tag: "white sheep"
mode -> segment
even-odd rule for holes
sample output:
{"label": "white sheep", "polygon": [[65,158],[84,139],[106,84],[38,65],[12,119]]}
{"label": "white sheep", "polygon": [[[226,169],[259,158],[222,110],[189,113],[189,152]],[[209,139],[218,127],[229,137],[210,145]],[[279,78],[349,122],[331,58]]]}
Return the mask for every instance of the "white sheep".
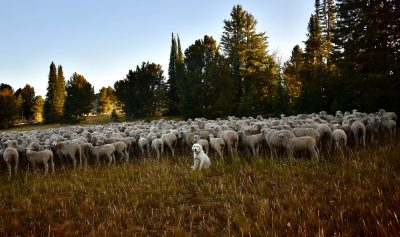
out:
{"label": "white sheep", "polygon": [[9,175],[9,178],[11,178],[12,174],[12,163],[14,163],[14,174],[17,175],[18,166],[19,162],[19,155],[18,150],[12,147],[7,147],[4,151],[2,156],[7,166]]}
{"label": "white sheep", "polygon": [[222,131],[219,133],[219,137],[223,139],[228,150],[233,157],[234,152],[237,153],[237,150],[239,138],[238,135],[235,131],[231,130],[225,130],[227,131]]}
{"label": "white sheep", "polygon": [[209,141],[210,146],[213,150],[217,152],[220,157],[223,158],[223,154],[225,146],[225,143],[223,139],[221,138],[215,138],[213,134],[211,133],[209,136],[210,143]]}
{"label": "white sheep", "polygon": [[238,132],[239,140],[243,146],[250,148],[253,156],[257,156],[258,155],[260,146],[263,139],[263,138],[262,134],[256,134],[247,136],[243,131],[240,131]]}
{"label": "white sheep", "polygon": [[90,152],[96,163],[98,166],[100,163],[100,158],[106,157],[108,160],[108,165],[112,165],[113,161],[115,161],[115,157],[114,152],[115,152],[115,148],[113,145],[109,144],[104,144],[106,145],[97,146],[93,147],[91,151],[92,152]]}
{"label": "white sheep", "polygon": [[317,130],[316,130],[313,128],[296,128],[292,129],[292,131],[295,136],[295,137],[308,136],[312,137],[313,138],[318,142],[320,137],[320,135]]}
{"label": "white sheep", "polygon": [[286,147],[283,145],[288,142],[286,141],[288,140],[295,137],[292,131],[290,130],[284,130],[268,129],[264,129],[263,128],[262,133],[266,141],[271,153],[271,156],[277,156],[277,149]]}
{"label": "white sheep", "polygon": [[139,146],[141,150],[142,156],[145,156],[145,152],[147,152],[147,157],[150,157],[150,146],[149,141],[148,139],[144,137],[140,137],[138,143]]}
{"label": "white sheep", "polygon": [[332,131],[330,127],[326,124],[318,124],[316,130],[317,131],[319,135],[319,139],[318,142],[321,148],[325,147],[325,148],[329,149],[330,146],[332,141],[331,139],[332,137]]}
{"label": "white sheep", "polygon": [[174,147],[176,147],[178,139],[177,139],[176,135],[172,133],[167,133],[169,134],[162,134],[161,136],[162,142],[163,140],[164,145],[168,146],[168,147],[170,150],[173,158],[174,156],[175,158],[175,154]]}
{"label": "white sheep", "polygon": [[366,130],[365,125],[361,121],[352,119],[350,122],[350,128],[353,134],[356,144],[356,146],[359,146],[361,143],[365,148],[365,144]]}
{"label": "white sheep", "polygon": [[307,151],[311,154],[311,159],[318,160],[318,150],[316,141],[313,137],[307,136],[303,136],[299,137],[296,137],[288,139],[283,139],[284,146],[285,146],[289,155],[289,157],[293,157],[295,151]]}
{"label": "white sheep", "polygon": [[35,171],[36,167],[36,164],[43,164],[44,168],[44,174],[46,175],[48,172],[49,164],[48,166],[49,161],[50,163],[51,168],[52,170],[53,175],[55,171],[53,153],[51,150],[47,150],[37,151],[33,149],[37,149],[37,145],[35,144],[30,144],[27,149],[26,152],[27,159],[30,163],[34,171]]}
{"label": "white sheep", "polygon": [[393,138],[395,136],[396,130],[396,122],[394,120],[384,117],[381,122],[381,126],[384,133],[386,134],[391,138]]}
{"label": "white sheep", "polygon": [[125,160],[128,161],[129,161],[129,155],[127,149],[127,144],[122,141],[118,141],[110,144],[113,145],[115,149],[114,154],[115,158],[120,160],[124,158],[125,156]]}
{"label": "white sheep", "polygon": [[163,154],[164,144],[162,139],[161,138],[157,138],[153,140],[151,144],[152,149],[156,152],[157,158],[160,159]]}
{"label": "white sheep", "polygon": [[201,145],[204,152],[208,155],[209,149],[209,144],[208,140],[202,139],[200,135],[194,135],[193,140],[194,143],[197,143]]}
{"label": "white sheep", "polygon": [[336,129],[332,131],[332,139],[334,143],[336,151],[337,150],[342,150],[342,147],[346,147],[347,143],[347,136],[345,131],[341,129]]}
{"label": "white sheep", "polygon": [[81,147],[78,143],[72,142],[74,143],[66,142],[59,142],[54,145],[53,144],[53,149],[54,149],[58,157],[61,159],[62,169],[64,169],[64,164],[63,159],[67,159],[68,157],[72,160],[73,164],[73,168],[75,171],[76,167],[76,158],[79,158],[80,164],[81,167],[82,163],[82,152]]}

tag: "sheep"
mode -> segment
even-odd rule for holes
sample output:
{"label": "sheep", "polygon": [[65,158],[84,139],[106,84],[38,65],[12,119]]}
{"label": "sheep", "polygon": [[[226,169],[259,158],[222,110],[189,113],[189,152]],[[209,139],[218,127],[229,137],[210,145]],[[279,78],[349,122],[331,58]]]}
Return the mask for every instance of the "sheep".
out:
{"label": "sheep", "polygon": [[221,138],[215,138],[213,134],[211,133],[209,136],[210,143],[209,141],[209,143],[212,149],[217,152],[220,157],[223,158],[223,154],[225,147],[225,143],[223,139]]}
{"label": "sheep", "polygon": [[271,152],[271,156],[277,156],[277,149],[280,148],[284,147],[284,145],[287,141],[286,140],[290,139],[295,137],[295,136],[291,130],[285,130],[267,129],[263,129],[262,132],[263,135]]}
{"label": "sheep", "polygon": [[81,146],[77,143],[64,142],[60,142],[53,145],[53,149],[54,149],[57,155],[61,160],[62,169],[65,169],[64,164],[62,160],[67,158],[69,156],[73,163],[73,168],[75,171],[76,167],[76,158],[79,158],[80,164],[81,167],[82,163],[82,153]]}
{"label": "sheep", "polygon": [[330,127],[326,124],[318,124],[317,127],[316,131],[319,133],[319,138],[318,143],[320,146],[320,148],[324,148],[323,147],[330,149],[329,148],[331,144],[332,131]]}
{"label": "sheep", "polygon": [[295,136],[295,137],[308,136],[312,137],[313,138],[318,142],[320,137],[320,135],[317,130],[316,130],[313,128],[296,128],[292,129],[292,131]]}
{"label": "sheep", "polygon": [[222,131],[219,133],[219,137],[223,139],[225,143],[226,147],[230,152],[231,156],[232,154],[232,157],[234,152],[237,153],[237,148],[239,139],[238,135],[235,131],[231,130],[225,130],[227,131]]}
{"label": "sheep", "polygon": [[381,122],[382,131],[387,134],[390,138],[393,138],[395,136],[396,128],[396,122],[393,120],[389,119],[385,117],[384,117]]}
{"label": "sheep", "polygon": [[37,151],[33,149],[37,149],[36,143],[35,145],[31,143],[28,147],[26,151],[27,160],[29,161],[32,166],[32,167],[35,172],[36,164],[43,164],[44,168],[44,175],[47,175],[49,166],[48,165],[49,161],[52,170],[52,174],[56,173],[55,172],[53,153],[51,150],[47,150]]}
{"label": "sheep", "polygon": [[104,144],[106,145],[96,146],[92,148],[90,153],[95,160],[97,166],[98,165],[100,164],[100,158],[105,157],[108,159],[108,164],[109,166],[112,165],[112,162],[115,161],[115,157],[114,152],[115,152],[115,148],[113,145],[109,144]]}
{"label": "sheep", "polygon": [[242,131],[237,132],[239,136],[239,140],[241,143],[243,145],[250,148],[253,156],[257,156],[259,152],[259,148],[261,144],[263,137],[262,139],[262,134],[256,134],[248,136]]}
{"label": "sheep", "polygon": [[121,141],[111,143],[111,145],[113,145],[115,149],[114,153],[115,157],[119,159],[120,161],[124,156],[127,162],[128,160],[129,162],[129,155],[127,149],[127,147],[125,143]]}
{"label": "sheep", "polygon": [[167,145],[171,152],[173,158],[174,156],[175,158],[175,154],[174,147],[176,147],[178,139],[177,139],[176,135],[172,133],[167,133],[169,134],[162,134],[161,137],[162,140],[165,145]]}
{"label": "sheep", "polygon": [[151,144],[152,149],[156,152],[157,158],[160,159],[162,154],[163,154],[164,144],[162,139],[161,138],[157,138],[153,140]]}
{"label": "sheep", "polygon": [[[286,148],[289,155],[289,157],[293,157],[295,151],[303,151],[305,150],[309,152],[311,156],[311,159],[316,160],[318,160],[318,151],[317,144],[316,140],[312,137],[308,136],[302,136],[300,137],[296,137],[288,139],[282,139],[283,143]],[[284,135],[278,135],[279,136],[277,137],[282,136]]]}
{"label": "sheep", "polygon": [[135,145],[137,142],[136,143],[136,138],[134,137],[124,137],[126,138],[122,138],[121,141],[125,143],[127,147],[128,158],[129,156],[129,155],[133,149]]}
{"label": "sheep", "polygon": [[194,135],[193,142],[196,143],[200,144],[207,155],[208,155],[209,149],[209,142],[207,140],[203,139],[202,139],[200,135]]}
{"label": "sheep", "polygon": [[359,146],[361,142],[362,144],[365,148],[365,143],[366,129],[364,123],[360,122],[362,121],[352,119],[350,122],[350,127],[351,131],[353,134],[356,144],[356,146]]}
{"label": "sheep", "polygon": [[333,129],[331,136],[335,146],[336,151],[337,150],[341,150],[343,148],[341,147],[346,147],[347,143],[347,136],[345,131],[341,129],[335,129],[334,131]]}
{"label": "sheep", "polygon": [[15,177],[17,174],[18,167],[19,161],[19,155],[18,150],[12,147],[7,147],[4,151],[2,156],[7,166],[8,170],[9,177],[11,180],[12,174],[12,163],[14,163],[14,171]]}
{"label": "sheep", "polygon": [[147,157],[150,157],[150,145],[148,139],[143,137],[140,137],[138,143],[141,150],[142,156],[146,155],[145,154],[145,151],[147,151]]}
{"label": "sheep", "polygon": [[381,123],[381,119],[377,117],[373,116],[370,116],[370,117],[364,120],[365,125],[366,129],[366,135],[369,139],[372,144],[374,142],[376,137],[379,135],[379,131]]}

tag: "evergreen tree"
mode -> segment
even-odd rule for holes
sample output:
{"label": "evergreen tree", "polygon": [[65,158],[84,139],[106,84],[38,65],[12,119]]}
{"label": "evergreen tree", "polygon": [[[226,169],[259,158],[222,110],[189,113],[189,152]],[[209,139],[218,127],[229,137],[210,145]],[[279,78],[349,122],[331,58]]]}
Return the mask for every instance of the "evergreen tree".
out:
{"label": "evergreen tree", "polygon": [[288,101],[287,88],[282,77],[282,70],[279,70],[276,76],[275,88],[274,93],[274,97],[273,110],[275,114],[275,115],[286,114],[288,113]]}
{"label": "evergreen tree", "polygon": [[302,82],[301,71],[303,67],[303,50],[297,45],[293,48],[290,59],[284,64],[283,73],[283,79],[286,86],[288,99],[288,105],[290,112],[294,114],[299,112],[298,109],[298,105],[302,90]]}
{"label": "evergreen tree", "polygon": [[179,111],[178,110],[178,105],[179,101],[178,94],[178,81],[177,83],[178,77],[177,73],[178,53],[177,42],[175,38],[173,32],[172,34],[171,45],[170,60],[169,64],[168,73],[169,77],[167,83],[169,87],[168,93],[169,103],[169,109],[168,114],[171,115],[177,115]]}
{"label": "evergreen tree", "polygon": [[31,109],[31,112],[33,116],[33,121],[39,123],[43,122],[43,111],[44,103],[45,103],[42,97],[43,96],[39,96],[35,97],[33,105]]}
{"label": "evergreen tree", "polygon": [[49,78],[47,91],[45,103],[44,108],[44,115],[45,121],[49,123],[62,121],[64,113],[65,93],[65,80],[63,74],[62,68],[61,64],[58,68],[58,75],[55,64],[52,62],[50,66]]}
{"label": "evergreen tree", "polygon": [[57,73],[55,64],[52,62],[50,66],[50,70],[48,78],[48,85],[46,97],[44,107],[44,117],[45,121],[49,123],[57,121],[56,117],[55,104],[56,90]]}
{"label": "evergreen tree", "polygon": [[11,86],[7,84],[1,83],[0,86],[0,127],[4,128],[8,128],[8,127],[13,125],[14,121],[17,119],[18,115],[19,108],[16,96]]}
{"label": "evergreen tree", "polygon": [[163,72],[161,68],[161,65],[153,63],[145,63],[143,62],[141,66],[137,66],[135,71],[130,70],[124,80],[117,81],[114,85],[117,97],[123,105],[123,109],[127,116],[140,118],[161,115],[157,113],[165,113],[168,108],[166,106],[167,102],[165,78],[163,76]]}
{"label": "evergreen tree", "polygon": [[21,91],[21,95],[22,103],[21,105],[23,118],[27,120],[31,120],[33,115],[32,111],[32,107],[34,102],[35,96],[35,92],[33,87],[32,87],[28,84],[26,84],[24,88]]}
{"label": "evergreen tree", "polygon": [[228,60],[231,69],[231,73],[234,85],[234,96],[236,100],[234,104],[243,115],[257,114],[265,112],[268,108],[267,104],[271,104],[269,100],[271,96],[272,86],[272,80],[277,72],[277,68],[273,58],[267,54],[267,38],[265,32],[257,33],[256,27],[257,22],[253,16],[243,9],[241,5],[235,5],[231,12],[231,20],[224,20],[224,31],[221,40],[223,51]]}
{"label": "evergreen tree", "polygon": [[107,113],[109,114],[114,109],[118,109],[118,103],[117,98],[115,94],[115,92],[112,87],[103,87],[100,89],[99,96],[99,113],[102,114]]}
{"label": "evergreen tree", "polygon": [[80,121],[84,119],[84,115],[90,113],[93,108],[93,104],[92,103],[94,99],[94,89],[92,85],[81,75],[75,72],[67,83],[66,90],[67,94],[65,102],[65,121],[74,123]]}

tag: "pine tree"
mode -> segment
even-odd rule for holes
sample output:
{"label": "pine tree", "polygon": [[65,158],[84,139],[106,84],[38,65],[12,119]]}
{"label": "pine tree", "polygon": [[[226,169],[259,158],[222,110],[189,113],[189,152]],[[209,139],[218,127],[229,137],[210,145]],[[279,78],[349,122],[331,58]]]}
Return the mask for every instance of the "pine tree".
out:
{"label": "pine tree", "polygon": [[17,119],[18,115],[19,108],[17,100],[17,97],[14,92],[11,86],[7,84],[1,83],[0,86],[0,127],[4,128],[8,128],[8,127],[13,125],[14,121]]}
{"label": "pine tree", "polygon": [[35,97],[33,105],[31,109],[31,112],[33,116],[33,121],[39,123],[43,122],[43,111],[44,103],[45,103],[42,97],[43,96],[39,96]]}
{"label": "pine tree", "polygon": [[31,120],[33,115],[31,111],[34,102],[35,96],[35,92],[33,87],[32,87],[28,84],[26,84],[24,88],[21,91],[21,96],[22,102],[21,106],[23,113],[23,115],[24,119],[29,120]]}
{"label": "pine tree", "polygon": [[58,66],[57,76],[56,95],[54,104],[57,116],[57,120],[62,120],[64,115],[64,106],[66,98],[66,87],[65,78],[63,74],[63,70],[61,65]]}
{"label": "pine tree", "polygon": [[57,122],[57,112],[55,104],[56,99],[57,95],[57,73],[55,65],[53,61],[50,66],[50,70],[48,78],[48,85],[46,97],[44,107],[44,118],[47,123]]}
{"label": "pine tree", "polygon": [[256,28],[257,22],[252,15],[243,9],[241,5],[235,5],[231,12],[231,20],[224,20],[224,31],[221,40],[223,51],[230,65],[234,87],[235,107],[239,109],[243,115],[262,113],[267,109],[266,105],[269,103],[272,81],[277,72],[277,68],[273,58],[267,54],[267,38],[265,32],[257,33]]}
{"label": "pine tree", "polygon": [[178,110],[179,97],[178,96],[178,75],[177,70],[178,56],[178,52],[177,43],[173,33],[172,34],[171,45],[170,60],[169,64],[168,73],[169,77],[167,83],[169,87],[168,93],[169,103],[169,107],[168,114],[171,115],[177,115],[179,111]]}
{"label": "pine tree", "polygon": [[286,86],[288,98],[288,105],[292,114],[298,113],[298,105],[302,90],[302,83],[301,72],[303,65],[303,50],[297,45],[293,48],[290,59],[284,64],[283,73],[283,79]]}
{"label": "pine tree", "polygon": [[95,97],[94,93],[94,89],[92,85],[81,75],[75,72],[67,83],[66,89],[67,93],[65,104],[65,121],[74,123],[83,120],[85,114],[89,114],[93,108],[93,104],[92,103]]}

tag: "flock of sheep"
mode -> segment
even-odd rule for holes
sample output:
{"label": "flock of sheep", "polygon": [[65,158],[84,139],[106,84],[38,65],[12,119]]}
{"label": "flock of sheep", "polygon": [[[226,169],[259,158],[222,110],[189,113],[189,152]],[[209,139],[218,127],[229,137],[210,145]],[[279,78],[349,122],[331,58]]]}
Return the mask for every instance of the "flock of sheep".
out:
{"label": "flock of sheep", "polygon": [[318,114],[302,114],[286,117],[265,119],[261,116],[240,119],[232,116],[225,119],[207,120],[202,118],[190,119],[186,121],[156,120],[149,123],[145,122],[136,122],[114,123],[103,125],[76,126],[19,132],[1,132],[0,137],[1,145],[0,156],[7,167],[10,179],[13,171],[16,176],[19,165],[35,169],[39,164],[47,175],[49,167],[55,173],[55,166],[63,170],[67,164],[75,169],[77,165],[81,166],[105,164],[110,165],[121,162],[128,162],[131,157],[155,157],[160,158],[168,154],[174,157],[177,152],[181,154],[189,154],[192,145],[196,143],[200,144],[207,155],[211,153],[222,158],[226,155],[230,156],[236,153],[255,156],[270,154],[274,156],[293,156],[300,152],[308,155],[313,159],[318,159],[321,152],[337,152],[346,148],[360,146],[365,146],[367,141],[372,143],[384,136],[393,139],[396,129],[397,115],[393,112],[387,112],[383,109],[371,114],[361,113],[356,110],[343,113],[338,110],[334,116],[323,111]]}

